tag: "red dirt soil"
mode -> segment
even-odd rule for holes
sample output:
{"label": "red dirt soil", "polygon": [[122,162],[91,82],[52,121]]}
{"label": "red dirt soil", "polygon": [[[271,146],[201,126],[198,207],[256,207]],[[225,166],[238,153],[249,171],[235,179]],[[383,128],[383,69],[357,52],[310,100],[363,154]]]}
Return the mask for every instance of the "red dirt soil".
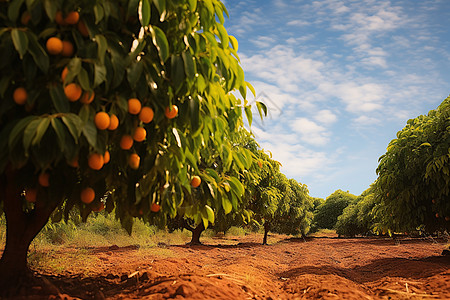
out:
{"label": "red dirt soil", "polygon": [[[260,235],[249,235],[242,237],[228,237],[212,239],[210,245],[194,246],[171,246],[163,244],[155,248],[140,249],[136,246],[122,247],[115,246],[85,249],[94,262],[83,266],[85,275],[80,275],[80,265],[76,264],[58,274],[42,274],[41,278],[46,283],[44,287],[34,287],[31,299],[47,299],[49,294],[54,294],[53,299],[320,299],[450,299],[450,256],[440,256],[445,242],[420,239],[404,239],[400,240],[373,238],[342,239],[325,237],[321,238],[295,239],[272,235],[269,241],[272,245],[264,246],[260,244],[262,239]],[[65,248],[54,255],[63,255],[81,250],[70,248]]]}

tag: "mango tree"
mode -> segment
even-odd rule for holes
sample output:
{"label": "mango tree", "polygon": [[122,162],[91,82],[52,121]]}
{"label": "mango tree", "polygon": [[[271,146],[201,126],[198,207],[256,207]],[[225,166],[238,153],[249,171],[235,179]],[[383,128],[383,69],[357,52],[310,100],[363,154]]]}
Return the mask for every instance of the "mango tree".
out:
{"label": "mango tree", "polygon": [[450,229],[450,203],[449,199],[450,189],[450,97],[447,97],[438,108],[416,118],[408,120],[407,125],[397,133],[397,138],[390,142],[385,154],[380,157],[377,171],[378,177],[375,184],[377,200],[377,215],[380,219],[381,225],[392,231],[407,231],[416,229],[423,226],[427,232]]}
{"label": "mango tree", "polygon": [[[299,183],[293,179],[284,180],[283,175],[281,180],[282,185],[279,189],[279,193],[282,193],[282,198],[274,214],[274,218],[269,222],[269,226],[264,227],[271,231],[277,233],[293,235],[301,234],[304,237],[309,232],[313,216],[312,210],[313,206],[312,199],[309,195],[307,185]],[[267,243],[267,233],[265,233],[264,241]]]}
{"label": "mango tree", "polygon": [[[7,221],[7,240],[0,264],[0,290],[5,291],[6,287],[17,286],[18,280],[28,275],[26,259],[30,243],[56,209],[55,218],[67,217],[75,205],[85,220],[92,210],[114,210],[123,225],[130,233],[134,216],[163,221],[168,217],[175,217],[180,210],[188,217],[205,226],[214,220],[212,211],[220,207],[229,212],[229,203],[242,194],[236,177],[226,174],[238,157],[232,153],[229,135],[243,126],[242,111],[252,118],[245,99],[248,86],[239,63],[236,38],[228,35],[224,25],[225,6],[219,1],[104,0],[92,1],[11,0],[0,2],[0,129],[0,205]],[[228,163],[220,170],[203,167],[203,160],[209,155],[218,156]],[[209,194],[207,198],[198,197],[198,189]],[[239,91],[244,100],[240,100],[231,91]],[[238,168],[246,168],[237,162]]]}
{"label": "mango tree", "polygon": [[325,202],[318,207],[315,213],[314,217],[315,227],[320,228],[332,229],[335,227],[338,217],[342,214],[344,209],[349,205],[356,201],[357,197],[351,193],[340,190],[336,190],[336,191],[326,198]]}
{"label": "mango tree", "polygon": [[[219,155],[211,151],[213,149],[202,149],[200,157],[199,167],[201,171],[200,175],[202,179],[202,184],[191,195],[198,201],[205,201],[205,205],[212,208],[209,221],[214,224],[214,229],[224,231],[233,225],[239,225],[248,223],[251,219],[251,212],[246,207],[250,183],[258,176],[259,169],[255,159],[251,150],[256,149],[257,144],[251,135],[245,128],[241,128],[229,135],[229,140],[224,141],[223,147],[229,146]],[[186,229],[192,232],[192,238],[190,244],[200,244],[200,237],[202,232],[208,227],[208,223],[200,222],[190,212],[192,206],[181,205],[177,212],[177,217],[169,221],[169,226],[171,230],[181,228]]]}
{"label": "mango tree", "polygon": [[255,221],[262,223],[264,230],[263,244],[267,244],[267,240],[269,231],[287,234],[306,234],[309,230],[312,218],[312,213],[313,203],[306,185],[301,184],[292,179],[287,179],[285,175],[280,172],[280,163],[274,160],[262,150],[258,150],[256,155],[257,159],[257,163],[260,169],[258,177],[253,180],[253,185],[249,185],[250,196],[247,203],[248,207],[251,211]]}
{"label": "mango tree", "polygon": [[376,204],[376,200],[373,185],[359,196],[357,197],[356,202],[352,203],[345,208],[342,214],[338,217],[336,225],[335,224],[336,233],[341,236],[348,236],[352,237],[358,235],[367,235],[373,233],[378,233],[378,226],[376,217],[374,212],[374,208]]}

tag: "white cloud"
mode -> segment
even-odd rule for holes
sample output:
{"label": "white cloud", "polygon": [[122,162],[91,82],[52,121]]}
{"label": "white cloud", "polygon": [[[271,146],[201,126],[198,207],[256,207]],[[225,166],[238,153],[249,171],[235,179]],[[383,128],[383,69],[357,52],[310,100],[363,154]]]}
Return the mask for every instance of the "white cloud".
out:
{"label": "white cloud", "polygon": [[330,134],[326,128],[308,119],[304,118],[296,118],[291,124],[291,129],[300,134],[301,140],[309,144],[316,146],[322,146],[328,143]]}
{"label": "white cloud", "polygon": [[253,40],[252,39],[252,43],[261,48],[266,48],[276,44],[276,40],[274,38],[267,36],[260,36]]}
{"label": "white cloud", "polygon": [[374,125],[379,124],[381,120],[377,118],[373,117],[370,117],[366,115],[362,115],[353,120],[353,123],[358,126]]}
{"label": "white cloud", "polygon": [[[384,151],[388,142],[408,119],[424,113],[433,108],[448,95],[448,70],[450,54],[446,37],[449,28],[435,17],[444,18],[442,12],[449,7],[448,1],[423,0],[441,9],[430,12],[420,8],[429,4],[404,1],[374,0],[319,0],[263,1],[249,0],[233,7],[241,16],[234,25],[243,35],[238,37],[243,45],[239,53],[246,77],[254,86],[258,95],[267,100],[271,115],[262,123],[258,123],[257,141],[265,148],[272,151],[274,157],[283,164],[282,172],[307,184],[314,182],[319,193],[331,186],[337,177],[354,176],[355,172],[347,167],[354,162],[351,155],[346,156],[336,152],[336,148],[345,148],[344,152],[353,153],[358,149],[363,153],[361,161],[365,161],[371,155],[374,163],[367,163],[372,172],[380,153],[371,146],[372,154],[361,148],[371,143]],[[362,163],[353,168],[362,169]],[[346,170],[339,174],[339,169]]]}
{"label": "white cloud", "polygon": [[281,171],[289,178],[295,178],[303,183],[302,178],[308,176],[322,176],[316,172],[319,169],[325,170],[331,167],[334,163],[335,157],[331,157],[322,151],[314,151],[303,145],[291,134],[287,134],[273,131],[269,132],[255,128],[253,130],[261,147],[266,150],[272,152],[272,158],[282,164]]}
{"label": "white cloud", "polygon": [[341,83],[329,83],[319,84],[319,89],[328,94],[333,95],[341,99],[346,106],[346,110],[353,113],[368,112],[379,110],[383,108],[383,103],[385,100],[386,87],[380,84],[372,83],[357,84],[351,81],[345,81]]}
{"label": "white cloud", "polygon": [[246,72],[250,72],[266,82],[274,84],[286,93],[296,93],[300,92],[300,85],[305,82],[316,82],[323,79],[322,70],[324,63],[295,53],[294,49],[285,45],[278,45],[263,54],[257,54],[249,57],[241,54],[241,60],[243,67]]}
{"label": "white cloud", "polygon": [[291,26],[305,26],[310,24],[309,22],[302,20],[294,20],[287,22],[286,25]]}
{"label": "white cloud", "polygon": [[314,114],[314,119],[318,122],[327,125],[329,125],[336,122],[337,120],[337,116],[330,110],[321,110]]}

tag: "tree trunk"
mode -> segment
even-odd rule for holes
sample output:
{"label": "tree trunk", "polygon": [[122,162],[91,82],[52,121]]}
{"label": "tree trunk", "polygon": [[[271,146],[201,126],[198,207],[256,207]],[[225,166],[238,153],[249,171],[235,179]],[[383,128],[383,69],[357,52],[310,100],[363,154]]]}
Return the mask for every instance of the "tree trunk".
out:
{"label": "tree trunk", "polygon": [[270,227],[269,223],[266,221],[264,224],[264,230],[263,245],[267,245],[267,240],[268,234]]}
{"label": "tree trunk", "polygon": [[188,244],[193,245],[201,245],[200,238],[201,234],[205,229],[203,222],[201,222],[194,230],[193,228],[192,234],[192,238],[190,243]]}
{"label": "tree trunk", "polygon": [[[0,260],[0,295],[9,296],[16,295],[24,285],[29,282],[28,278],[32,275],[27,265],[27,255],[30,244],[35,237],[45,225],[53,211],[59,203],[46,204],[45,201],[36,201],[34,210],[25,213],[22,208],[22,201],[20,198],[21,189],[16,183],[16,177],[17,175],[15,171],[7,171],[7,175],[1,178],[0,188],[3,201],[6,220],[6,242],[4,251]],[[46,196],[44,191],[40,191],[38,199]]]}

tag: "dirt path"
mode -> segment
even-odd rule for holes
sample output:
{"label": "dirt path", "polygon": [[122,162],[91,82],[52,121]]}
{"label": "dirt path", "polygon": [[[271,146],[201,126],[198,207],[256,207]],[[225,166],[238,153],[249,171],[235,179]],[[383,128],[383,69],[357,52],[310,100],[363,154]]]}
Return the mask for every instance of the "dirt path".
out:
{"label": "dirt path", "polygon": [[[253,235],[239,238],[214,239],[208,246],[168,246],[163,244],[156,248],[142,249],[133,246],[121,248],[116,246],[83,250],[88,252],[92,260],[87,267],[81,261],[57,275],[48,274],[48,278],[66,299],[78,298],[85,299],[181,299],[384,299],[450,299],[450,256],[440,256],[444,244],[421,240],[360,239],[312,238],[306,241],[302,239],[281,240],[268,246],[260,245],[260,236]],[[54,255],[61,255],[80,250],[66,249]],[[80,273],[90,274],[81,278]]]}

